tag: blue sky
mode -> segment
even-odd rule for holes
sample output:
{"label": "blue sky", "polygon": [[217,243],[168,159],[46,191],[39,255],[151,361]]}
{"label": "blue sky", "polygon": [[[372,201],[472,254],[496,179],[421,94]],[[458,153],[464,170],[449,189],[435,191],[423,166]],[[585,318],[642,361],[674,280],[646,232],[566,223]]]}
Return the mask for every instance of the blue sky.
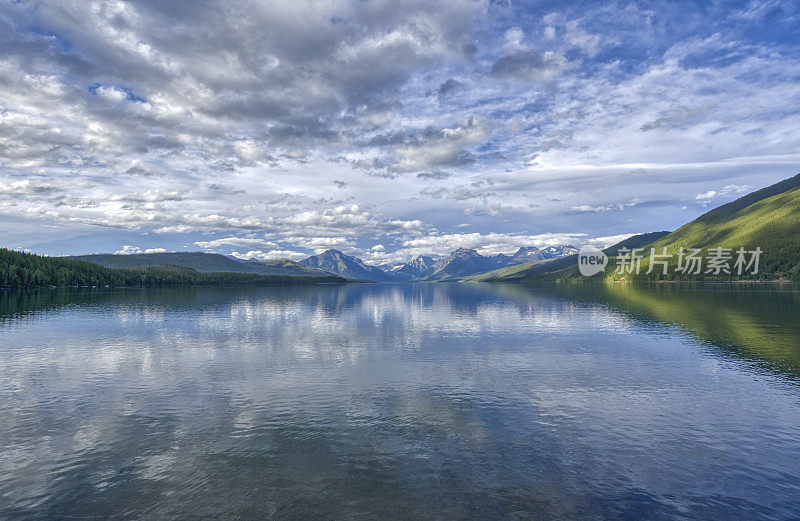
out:
{"label": "blue sky", "polygon": [[413,1],[305,2],[7,1],[0,1],[0,244],[53,255],[90,252],[211,251],[247,258],[300,258],[332,246],[376,264],[401,262],[420,254],[442,255],[459,247],[473,247],[484,253],[510,252],[523,245],[610,243],[628,234],[676,228],[706,210],[800,171],[800,26],[796,2],[551,2]]}

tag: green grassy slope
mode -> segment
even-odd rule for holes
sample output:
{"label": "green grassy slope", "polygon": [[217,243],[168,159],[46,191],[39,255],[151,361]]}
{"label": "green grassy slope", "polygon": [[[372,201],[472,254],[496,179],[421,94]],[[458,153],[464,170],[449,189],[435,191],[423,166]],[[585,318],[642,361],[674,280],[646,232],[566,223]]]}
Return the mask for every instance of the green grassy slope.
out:
{"label": "green grassy slope", "polygon": [[461,281],[475,282],[484,281],[491,281],[501,279],[516,280],[535,273],[541,273],[549,271],[561,269],[567,265],[567,260],[577,256],[570,256],[560,258],[538,261],[508,266],[498,269],[462,278]]}
{"label": "green grassy slope", "polygon": [[51,258],[4,249],[0,249],[0,288],[17,289],[26,289],[53,286],[168,286],[201,285],[252,284],[311,284],[321,282],[345,282],[342,277],[293,276],[266,274],[219,272],[201,273],[188,267],[172,265],[126,268],[108,268],[97,264],[71,258]]}
{"label": "green grassy slope", "polygon": [[[708,212],[670,234],[636,247],[644,247],[644,256],[639,274],[615,274],[616,259],[612,256],[607,271],[590,278],[607,282],[626,281],[689,280],[696,281],[770,280],[783,279],[800,281],[800,174],[791,178],[752,193]],[[762,252],[758,274],[707,274],[705,262],[701,275],[675,273],[678,257],[678,250],[682,248],[701,248],[705,258],[710,248],[742,248],[751,251],[758,247]],[[540,281],[575,281],[588,280],[579,274],[576,262],[572,266],[530,274],[521,280],[533,282]],[[672,255],[666,276],[660,267],[648,275],[650,249],[654,248],[657,254],[661,254],[666,246],[668,255]]]}
{"label": "green grassy slope", "polygon": [[[649,275],[640,275],[640,279],[675,279],[675,275],[670,275],[677,262],[677,254],[680,247],[709,249],[719,247],[736,249],[743,247],[749,251],[759,247],[763,250],[759,272],[756,276],[736,277],[712,277],[705,275],[699,278],[710,279],[770,279],[785,278],[797,281],[800,274],[800,174],[791,178],[746,196],[710,211],[665,237],[648,245],[660,253],[665,246],[668,253],[676,255],[665,278],[655,273]],[[643,270],[650,265],[646,259],[642,264]]]}

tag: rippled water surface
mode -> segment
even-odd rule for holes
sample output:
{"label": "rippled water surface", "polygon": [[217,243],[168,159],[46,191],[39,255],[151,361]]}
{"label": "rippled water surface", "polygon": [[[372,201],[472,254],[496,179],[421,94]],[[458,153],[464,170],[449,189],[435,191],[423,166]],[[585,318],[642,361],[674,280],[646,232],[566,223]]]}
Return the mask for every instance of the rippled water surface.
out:
{"label": "rippled water surface", "polygon": [[800,294],[792,289],[686,288],[565,290],[449,284],[320,286],[311,288],[192,289],[16,293],[0,293],[0,519],[513,519],[648,520],[671,519],[747,520],[800,518]]}

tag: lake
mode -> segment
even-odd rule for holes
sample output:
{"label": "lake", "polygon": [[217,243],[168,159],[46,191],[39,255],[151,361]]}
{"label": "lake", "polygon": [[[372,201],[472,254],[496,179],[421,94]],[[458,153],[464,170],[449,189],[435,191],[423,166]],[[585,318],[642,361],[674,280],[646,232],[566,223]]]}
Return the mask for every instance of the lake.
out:
{"label": "lake", "polygon": [[147,290],[60,290],[0,294],[0,519],[282,519],[787,520],[800,518],[800,292],[793,286],[705,286],[531,288],[515,285],[422,284],[353,284],[286,288],[187,288]]}

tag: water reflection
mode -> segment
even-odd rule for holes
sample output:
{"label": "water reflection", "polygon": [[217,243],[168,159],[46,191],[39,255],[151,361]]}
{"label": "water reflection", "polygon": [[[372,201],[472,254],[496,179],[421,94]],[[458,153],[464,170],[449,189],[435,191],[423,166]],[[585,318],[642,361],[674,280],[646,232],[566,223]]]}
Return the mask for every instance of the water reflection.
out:
{"label": "water reflection", "polygon": [[[787,376],[800,377],[800,288],[794,285],[724,284],[689,285],[679,284],[667,284],[642,287],[626,285],[560,287],[556,285],[534,288],[536,292],[577,302],[600,305],[646,324],[646,328],[666,327],[672,330],[678,329],[691,334],[696,341],[713,348],[718,355],[726,355],[761,363]],[[532,288],[507,286],[499,290],[512,294],[528,293]]]}
{"label": "water reflection", "polygon": [[312,288],[241,288],[55,292],[9,295],[0,300],[0,502],[0,519],[107,518],[439,519],[789,519],[800,507],[800,411],[798,407],[796,294],[681,292],[671,290],[573,290],[454,284],[324,286]]}

